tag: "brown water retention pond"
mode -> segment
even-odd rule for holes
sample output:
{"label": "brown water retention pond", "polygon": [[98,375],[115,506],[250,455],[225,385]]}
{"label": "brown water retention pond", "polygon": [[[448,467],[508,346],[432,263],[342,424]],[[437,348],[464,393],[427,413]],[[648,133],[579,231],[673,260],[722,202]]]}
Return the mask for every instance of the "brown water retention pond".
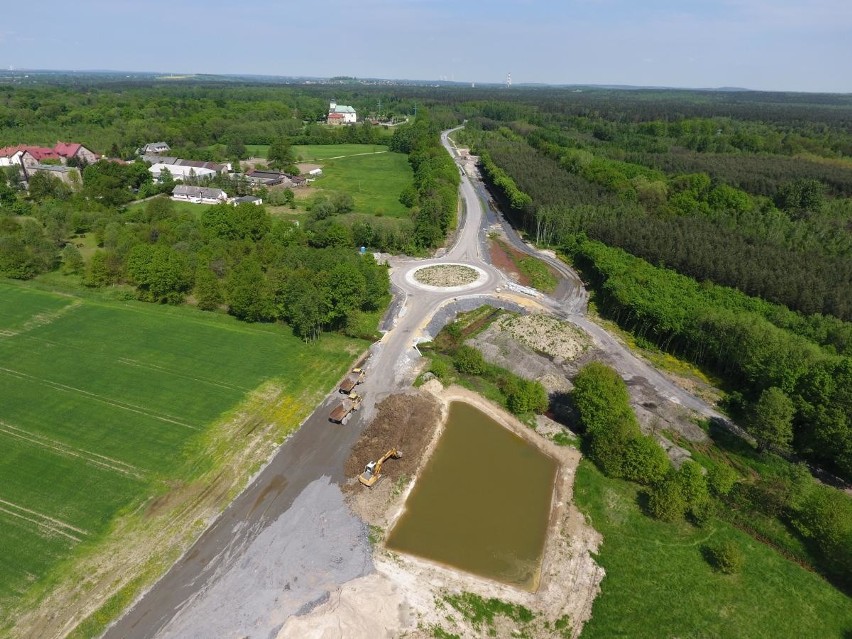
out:
{"label": "brown water retention pond", "polygon": [[389,535],[386,545],[389,549],[404,552],[533,591],[537,589],[550,512],[557,462],[467,403],[453,402],[450,406],[448,421],[434,452],[417,481],[406,503],[406,509]]}

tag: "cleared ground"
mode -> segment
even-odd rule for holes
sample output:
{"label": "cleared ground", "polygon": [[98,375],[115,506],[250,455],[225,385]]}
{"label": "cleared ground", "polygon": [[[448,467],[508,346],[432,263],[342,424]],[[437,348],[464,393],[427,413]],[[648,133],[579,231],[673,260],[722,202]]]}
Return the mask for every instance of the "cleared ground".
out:
{"label": "cleared ground", "polygon": [[[759,638],[802,637],[845,638],[852,627],[852,609],[847,598],[819,576],[787,560],[773,550],[723,522],[712,520],[700,529],[687,523],[671,524],[652,520],[640,511],[638,487],[623,481],[607,479],[589,461],[582,461],[575,482],[575,502],[604,540],[596,559],[606,571],[601,594],[595,602],[592,616],[583,633],[584,639],[603,637],[750,637]],[[702,555],[704,545],[732,539],[745,555],[745,562],[741,574],[723,576],[713,571]]]}
{"label": "cleared ground", "polygon": [[330,336],[310,346],[277,327],[240,324],[228,317],[181,308],[159,307],[133,302],[113,303],[65,296],[0,282],[0,472],[0,616],[10,622],[9,608],[29,590],[39,590],[65,574],[68,558],[91,553],[119,515],[128,513],[156,494],[163,501],[173,487],[185,484],[217,465],[217,458],[205,453],[206,431],[259,388],[275,383],[280,408],[271,417],[281,435],[297,425],[329,387],[340,377],[362,345],[356,341]]}

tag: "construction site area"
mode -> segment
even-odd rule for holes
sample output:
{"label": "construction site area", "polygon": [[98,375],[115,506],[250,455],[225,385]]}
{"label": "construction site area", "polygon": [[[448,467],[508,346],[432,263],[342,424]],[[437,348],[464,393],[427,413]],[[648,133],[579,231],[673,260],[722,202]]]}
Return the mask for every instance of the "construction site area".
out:
{"label": "construction site area", "polygon": [[[589,615],[604,572],[592,559],[600,539],[572,504],[573,477],[581,455],[573,447],[561,447],[526,426],[498,406],[461,387],[445,388],[435,379],[417,390],[391,395],[378,404],[374,420],[364,430],[344,466],[348,479],[344,487],[351,510],[368,525],[375,572],[345,584],[306,616],[290,618],[279,633],[278,638],[326,637],[326,631],[349,637],[406,637],[417,639],[438,636],[478,637],[494,636],[577,637]],[[555,471],[545,486],[546,509],[542,523],[543,539],[533,584],[520,585],[478,575],[447,563],[389,549],[386,541],[411,506],[412,497],[443,438],[452,405],[464,404],[486,415],[521,445],[530,447],[553,462]],[[470,614],[470,602],[499,603],[506,614],[498,614],[485,624]],[[385,458],[380,479],[369,489],[359,481],[367,463]],[[469,460],[478,457],[488,463],[488,445],[462,452]],[[511,469],[494,468],[514,482]],[[385,457],[393,449],[403,452],[400,457]],[[460,491],[467,482],[458,481]],[[449,532],[460,532],[461,526]]]}

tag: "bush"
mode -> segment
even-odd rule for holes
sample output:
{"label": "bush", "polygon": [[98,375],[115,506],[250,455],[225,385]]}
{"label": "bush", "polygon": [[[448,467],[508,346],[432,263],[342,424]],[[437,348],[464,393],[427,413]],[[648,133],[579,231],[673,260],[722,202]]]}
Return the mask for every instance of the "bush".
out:
{"label": "bush", "polygon": [[801,500],[792,518],[792,524],[801,535],[811,541],[830,571],[849,580],[852,573],[852,500],[845,494],[836,489],[826,486],[814,484]]}
{"label": "bush", "polygon": [[713,546],[708,546],[705,550],[705,555],[713,568],[722,573],[727,574],[735,574],[741,572],[744,562],[744,555],[736,543],[731,540],[725,540]]}
{"label": "bush", "polygon": [[512,384],[507,384],[506,395],[507,393],[507,405],[510,411],[516,414],[535,413],[544,413],[547,409],[549,405],[549,399],[546,391],[542,384],[536,381],[517,378],[512,380]]}
{"label": "bush", "polygon": [[672,522],[682,519],[687,509],[687,501],[684,495],[680,479],[676,471],[672,468],[663,480],[659,482],[649,491],[647,508],[650,515],[663,521]]}
{"label": "bush", "polygon": [[624,451],[622,471],[624,478],[645,485],[652,485],[658,483],[664,478],[670,467],[670,462],[664,450],[651,436],[640,436],[629,441]]}
{"label": "bush", "polygon": [[646,484],[653,484],[662,480],[670,466],[665,453],[653,439],[642,435],[638,421],[632,409],[626,385],[616,371],[600,363],[591,363],[582,369],[575,378],[572,400],[585,429],[589,455],[606,475],[613,477],[622,477]]}
{"label": "bush", "polygon": [[719,497],[728,495],[730,493],[738,479],[737,472],[727,464],[721,463],[712,465],[708,471],[707,478],[708,488],[713,495]]}
{"label": "bush", "polygon": [[463,345],[458,348],[453,359],[453,364],[458,371],[465,374],[474,375],[481,375],[486,369],[486,364],[480,351],[470,346]]}
{"label": "bush", "polygon": [[447,381],[451,377],[452,371],[450,365],[444,360],[435,358],[431,360],[430,364],[429,371],[434,374],[436,378],[443,382]]}
{"label": "bush", "polygon": [[710,498],[706,479],[701,465],[691,460],[685,460],[678,473],[678,480],[681,486],[682,493],[686,502],[686,509],[688,513],[695,521],[699,523],[705,520],[709,514],[709,502]]}

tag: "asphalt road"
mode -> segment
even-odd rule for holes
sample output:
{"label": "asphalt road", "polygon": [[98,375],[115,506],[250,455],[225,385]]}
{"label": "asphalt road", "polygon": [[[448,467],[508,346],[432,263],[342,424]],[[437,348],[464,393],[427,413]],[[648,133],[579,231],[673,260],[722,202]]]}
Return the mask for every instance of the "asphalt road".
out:
{"label": "asphalt road", "polygon": [[[309,609],[324,592],[371,570],[368,542],[359,522],[350,515],[337,488],[344,480],[343,465],[377,401],[411,383],[413,365],[420,356],[415,345],[424,335],[429,319],[445,305],[459,299],[505,296],[506,277],[489,263],[486,232],[499,223],[514,246],[549,263],[564,277],[556,299],[540,296],[528,302],[575,323],[591,334],[596,343],[612,356],[620,373],[627,378],[643,377],[665,397],[708,416],[717,416],[708,405],[682,390],[632,354],[614,338],[584,316],[588,296],[578,276],[567,265],[526,245],[495,209],[475,170],[471,176],[462,172],[460,191],[466,213],[453,245],[439,259],[390,258],[391,278],[395,295],[391,327],[371,349],[371,356],[366,365],[367,379],[360,388],[365,398],[362,408],[342,426],[329,423],[327,416],[338,394],[332,393],[305,422],[299,431],[278,450],[269,464],[154,587],[103,635],[110,639],[136,639],[220,636],[272,637],[286,616]],[[429,290],[417,284],[409,273],[426,265],[455,262],[477,267],[483,273],[476,283],[461,291]],[[463,167],[446,131],[442,135],[442,143]],[[331,533],[325,524],[333,519],[336,523]]]}

